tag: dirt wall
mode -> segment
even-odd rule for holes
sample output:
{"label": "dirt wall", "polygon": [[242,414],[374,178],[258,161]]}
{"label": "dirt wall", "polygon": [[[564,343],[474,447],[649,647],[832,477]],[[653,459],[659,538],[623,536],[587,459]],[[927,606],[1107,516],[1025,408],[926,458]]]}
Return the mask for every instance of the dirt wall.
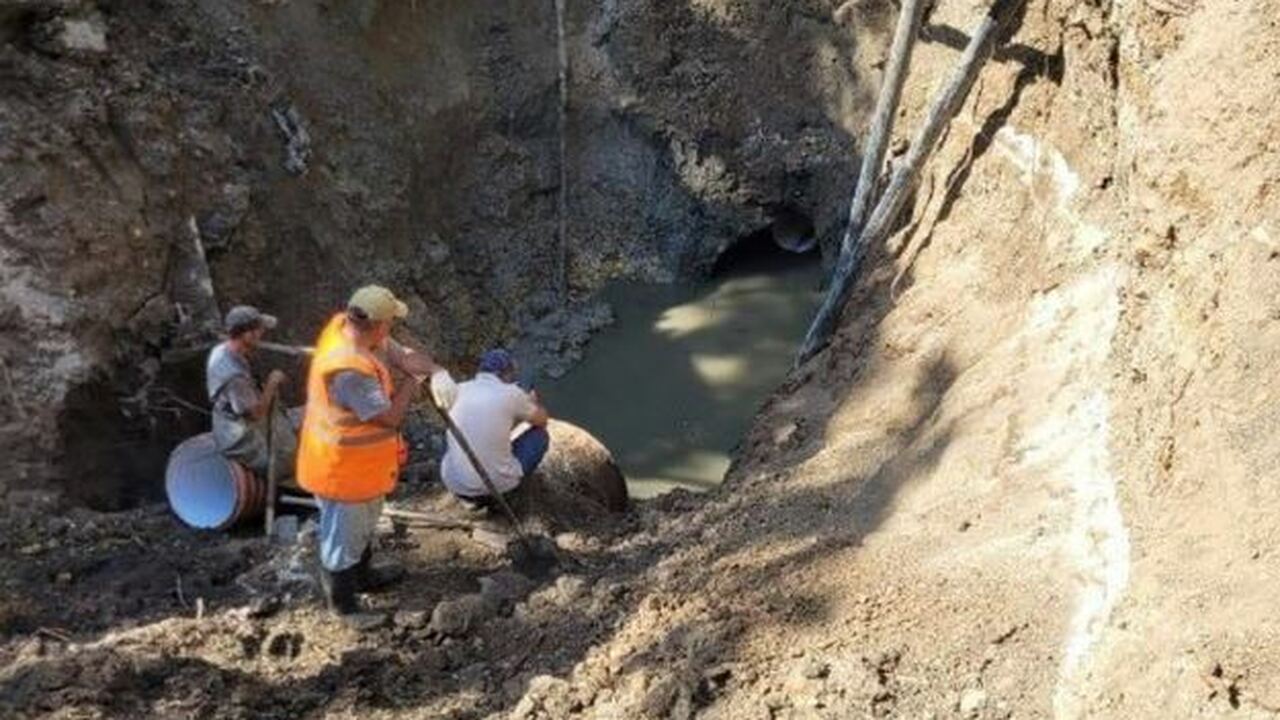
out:
{"label": "dirt wall", "polygon": [[[0,118],[9,130],[0,140],[0,290],[4,369],[0,443],[16,461],[2,482],[20,488],[54,476],[72,480],[85,499],[109,507],[150,489],[172,441],[200,426],[199,360],[160,362],[206,336],[214,304],[183,296],[195,234],[201,242],[217,304],[256,303],[282,317],[281,340],[302,342],[361,282],[381,281],[407,296],[413,311],[408,327],[448,361],[464,365],[473,354],[620,276],[665,280],[704,269],[734,240],[785,217],[829,237],[852,171],[853,137],[863,110],[850,30],[833,22],[826,2],[758,3],[721,18],[716,8],[652,3],[567,4],[563,27],[569,103],[561,115],[557,25],[553,4],[455,2],[149,2],[10,0],[0,5],[0,59],[6,91]],[[564,166],[564,240],[559,237]]]}
{"label": "dirt wall", "polygon": [[[1275,79],[1280,71],[1276,2],[1196,3],[1136,1],[1093,3],[1029,2],[930,162],[906,227],[873,255],[834,345],[797,372],[761,414],[719,499],[664,522],[653,532],[676,547],[651,577],[654,598],[574,676],[574,688],[601,684],[594,672],[621,655],[635,663],[602,685],[623,716],[651,706],[696,708],[699,717],[1272,717],[1280,705],[1276,628],[1266,602],[1276,591],[1274,459],[1277,260],[1274,186],[1280,174]],[[913,67],[899,133],[907,138],[932,92],[949,73],[983,3],[938,3]]]}

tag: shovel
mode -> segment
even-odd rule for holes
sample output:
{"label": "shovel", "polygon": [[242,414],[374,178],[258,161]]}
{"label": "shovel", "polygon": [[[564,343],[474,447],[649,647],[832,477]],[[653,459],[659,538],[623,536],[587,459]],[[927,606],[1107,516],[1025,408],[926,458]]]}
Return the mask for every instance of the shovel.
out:
{"label": "shovel", "polygon": [[270,539],[274,531],[278,482],[274,430],[276,409],[278,400],[274,396],[269,404],[267,412],[266,445],[268,456],[266,502],[264,516],[265,534]]}
{"label": "shovel", "polygon": [[512,565],[523,574],[530,577],[544,576],[559,563],[555,543],[543,535],[534,536],[525,532],[517,515],[506,499],[498,490],[469,443],[446,410],[437,403],[433,394],[428,390],[426,394],[432,407],[437,412],[481,479],[487,490],[497,503],[513,528],[518,541],[515,548],[508,548]]}

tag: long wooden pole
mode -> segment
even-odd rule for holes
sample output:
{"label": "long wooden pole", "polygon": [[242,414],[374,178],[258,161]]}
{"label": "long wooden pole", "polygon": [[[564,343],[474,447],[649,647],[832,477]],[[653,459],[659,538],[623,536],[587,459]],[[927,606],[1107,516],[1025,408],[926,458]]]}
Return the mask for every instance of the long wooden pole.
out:
{"label": "long wooden pole", "polygon": [[886,192],[868,222],[866,233],[870,240],[884,240],[919,180],[924,165],[946,127],[962,107],[993,47],[993,41],[1002,25],[1002,20],[1023,0],[1014,0],[1006,3],[997,2],[984,17],[974,32],[957,69],[948,83],[935,99],[925,122],[916,136],[904,161],[895,171]]}
{"label": "long wooden pole", "polygon": [[264,514],[265,534],[269,539],[273,532],[275,521],[278,484],[276,453],[275,416],[277,409],[277,398],[273,395],[267,411],[266,446],[268,457],[266,501]]}
{"label": "long wooden pole", "polygon": [[922,169],[943,131],[964,103],[991,51],[999,29],[1024,0],[996,0],[975,29],[953,75],[935,98],[924,123],[915,136],[905,159],[895,170],[887,188],[854,246],[855,253],[837,271],[827,295],[797,358],[797,364],[803,363],[826,345],[844,307],[859,266],[871,244],[885,239],[916,185]]}
{"label": "long wooden pole", "polygon": [[874,202],[897,111],[926,2],[922,0],[907,0],[902,6],[862,160],[837,263],[824,301],[808,330],[797,360],[797,364],[812,355],[826,340],[830,333],[839,309],[847,297],[849,285],[862,254],[863,229]]}

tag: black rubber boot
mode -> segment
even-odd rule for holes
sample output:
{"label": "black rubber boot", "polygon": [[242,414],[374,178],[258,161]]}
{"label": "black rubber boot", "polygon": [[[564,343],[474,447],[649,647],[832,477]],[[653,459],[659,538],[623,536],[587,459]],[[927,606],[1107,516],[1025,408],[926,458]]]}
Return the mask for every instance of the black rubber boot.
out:
{"label": "black rubber boot", "polygon": [[385,589],[401,581],[406,574],[404,568],[398,565],[374,565],[372,561],[372,547],[366,549],[359,563],[355,568],[357,572],[356,577],[356,590],[364,592],[377,592]]}
{"label": "black rubber boot", "polygon": [[334,613],[347,625],[358,631],[365,631],[375,629],[385,624],[387,620],[386,614],[363,611],[356,594],[356,587],[359,570],[359,565],[346,570],[335,572],[321,570],[321,583],[328,608]]}
{"label": "black rubber boot", "polygon": [[360,608],[356,595],[355,576],[354,568],[335,572],[324,569],[321,573],[321,582],[328,608],[336,614],[343,615],[358,612]]}

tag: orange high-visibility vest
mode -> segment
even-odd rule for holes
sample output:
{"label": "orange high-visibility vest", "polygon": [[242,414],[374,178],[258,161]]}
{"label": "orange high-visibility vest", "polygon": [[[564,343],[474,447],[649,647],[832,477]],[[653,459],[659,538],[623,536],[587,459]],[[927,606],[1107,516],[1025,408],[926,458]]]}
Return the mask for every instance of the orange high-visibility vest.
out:
{"label": "orange high-visibility vest", "polygon": [[345,316],[339,313],[330,320],[317,341],[308,377],[306,408],[297,457],[297,478],[300,486],[321,498],[346,502],[363,502],[389,494],[394,488],[399,471],[401,443],[400,431],[362,421],[351,411],[331,403],[328,381],[338,372],[350,370],[377,378],[389,399],[393,393],[393,383],[387,367],[369,351],[358,348],[344,332]]}

